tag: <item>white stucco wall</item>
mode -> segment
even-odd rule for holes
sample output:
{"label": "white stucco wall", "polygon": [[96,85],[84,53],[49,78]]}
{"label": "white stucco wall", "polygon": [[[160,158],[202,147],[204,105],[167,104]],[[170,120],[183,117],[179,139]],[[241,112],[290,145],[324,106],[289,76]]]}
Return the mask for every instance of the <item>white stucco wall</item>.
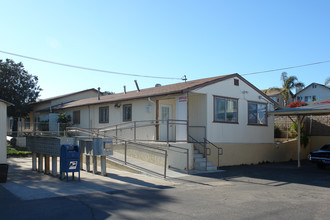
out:
{"label": "white stucco wall", "polygon": [[[274,127],[273,116],[268,116],[268,125],[266,126],[248,125],[248,101],[253,101],[261,103],[267,103],[266,99],[259,99],[260,93],[259,93],[241,80],[239,80],[239,86],[234,86],[234,79],[233,78],[196,90],[196,92],[206,94],[206,100],[207,122],[207,139],[215,143],[273,143],[274,139],[273,137],[274,133],[273,131]],[[214,95],[238,99],[238,124],[222,123],[213,122],[214,118]],[[269,104],[268,109],[274,107]]]}
{"label": "white stucco wall", "polygon": [[0,100],[0,164],[2,163],[6,163],[7,161],[7,145],[6,141],[7,123],[7,104],[4,102]]}
{"label": "white stucco wall", "polygon": [[[136,100],[121,102],[116,103],[121,105],[119,108],[115,108],[115,103],[108,103],[100,105],[85,106],[66,110],[65,111],[72,115],[72,111],[80,110],[80,124],[75,126],[82,128],[105,128],[114,125],[122,124],[123,123],[127,123],[127,126],[132,126],[133,123],[123,121],[123,105],[128,104],[132,104],[132,122],[134,121],[155,120],[156,116],[156,105],[154,101],[146,99],[141,100]],[[155,133],[155,127],[149,127],[137,128],[137,137],[141,138],[150,139],[154,139],[156,134]],[[109,123],[99,123],[99,107],[109,107]],[[122,136],[127,135],[131,138],[133,138],[134,134],[132,129],[123,129],[116,134],[120,137],[124,137]],[[137,122],[136,126],[143,125],[142,123]],[[109,135],[113,135],[116,133],[109,133]]]}

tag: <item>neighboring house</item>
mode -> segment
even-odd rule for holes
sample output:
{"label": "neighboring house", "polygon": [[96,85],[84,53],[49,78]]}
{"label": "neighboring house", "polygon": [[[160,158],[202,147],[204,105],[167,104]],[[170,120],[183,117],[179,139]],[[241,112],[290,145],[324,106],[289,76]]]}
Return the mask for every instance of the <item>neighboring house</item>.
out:
{"label": "neighboring house", "polygon": [[[52,109],[58,106],[75,101],[82,99],[94,97],[98,97],[98,90],[94,89],[88,89],[86,90],[80,91],[68,94],[58,96],[41,100],[31,104],[32,106],[32,112],[26,117],[19,120],[18,128],[19,132],[31,132],[36,130],[53,131],[58,131],[58,126],[56,118],[57,118],[58,114],[54,113]],[[10,133],[12,126],[12,118],[9,118],[9,123],[8,130]]]}
{"label": "neighboring house", "polygon": [[[188,135],[197,140],[204,141],[203,138],[217,145],[227,149],[228,162],[222,162],[228,165],[251,160],[240,160],[241,157],[247,158],[256,152],[260,151],[264,153],[274,141],[274,129],[273,116],[269,116],[267,112],[272,111],[276,103],[266,95],[238,74],[227,75],[161,86],[123,93],[80,100],[64,104],[53,108],[57,113],[64,112],[71,114],[75,118],[77,127],[91,129],[102,128],[110,130],[121,124],[142,127],[133,135],[126,136],[126,139],[154,140],[159,141],[189,141]],[[252,156],[254,162],[266,160],[264,157]],[[152,126],[142,125],[143,122],[156,125]],[[118,130],[117,136],[124,130]]]}
{"label": "neighboring house", "polygon": [[296,93],[295,98],[296,100],[303,101],[307,103],[315,103],[322,102],[326,101],[330,99],[330,87],[328,87],[328,86],[316,83],[312,83],[306,87],[298,92]]}
{"label": "neighboring house", "polygon": [[[285,107],[285,103],[283,93],[282,95],[283,88],[269,88],[271,89],[262,90],[263,92],[279,105],[279,107],[283,108]],[[294,96],[292,92],[290,90],[289,98],[287,102],[288,104],[292,102]]]}
{"label": "neighboring house", "polygon": [[7,120],[7,107],[11,105],[13,105],[12,104],[8,102],[1,99],[0,100],[0,164],[5,164],[7,161],[7,144],[6,140]]}

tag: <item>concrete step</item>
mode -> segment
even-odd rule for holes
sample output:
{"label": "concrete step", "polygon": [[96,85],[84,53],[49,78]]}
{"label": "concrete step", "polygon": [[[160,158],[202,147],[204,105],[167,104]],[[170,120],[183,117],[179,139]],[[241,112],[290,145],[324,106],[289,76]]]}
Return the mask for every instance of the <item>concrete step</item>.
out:
{"label": "concrete step", "polygon": [[194,159],[203,158],[203,155],[201,154],[194,154]]}
{"label": "concrete step", "polygon": [[207,159],[205,158],[201,155],[196,156],[195,154],[194,157],[194,161],[203,161]]}
{"label": "concrete step", "polygon": [[213,165],[212,166],[212,162],[210,165],[209,163],[206,167],[205,164],[194,164],[194,169],[197,170],[204,170],[206,169],[207,171],[212,170],[217,170],[217,167]]}

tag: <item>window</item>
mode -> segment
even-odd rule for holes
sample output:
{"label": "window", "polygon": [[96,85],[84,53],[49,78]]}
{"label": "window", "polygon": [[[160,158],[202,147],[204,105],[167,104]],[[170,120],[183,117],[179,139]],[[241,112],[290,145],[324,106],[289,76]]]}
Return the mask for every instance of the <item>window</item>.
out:
{"label": "window", "polygon": [[317,85],[313,84],[312,87],[313,89],[317,88]]}
{"label": "window", "polygon": [[127,104],[123,105],[123,121],[132,121],[132,105],[130,104]]}
{"label": "window", "polygon": [[251,125],[267,125],[267,104],[257,103],[252,102],[248,102],[248,124]]}
{"label": "window", "polygon": [[80,111],[73,111],[73,124],[80,124]]}
{"label": "window", "polygon": [[238,99],[222,97],[214,96],[214,121],[217,122],[222,122],[237,123],[238,121],[238,107],[237,102],[238,104]]}
{"label": "window", "polygon": [[109,121],[109,107],[100,107],[99,110],[99,123],[108,123]]}
{"label": "window", "polygon": [[239,86],[239,80],[238,79],[234,79],[234,84],[235,86]]}
{"label": "window", "polygon": [[317,101],[317,100],[316,96],[312,96],[312,101]]}
{"label": "window", "polygon": [[311,96],[305,96],[305,102],[310,102],[311,100]]}
{"label": "window", "polygon": [[24,129],[30,129],[30,118],[25,118],[24,121]]}

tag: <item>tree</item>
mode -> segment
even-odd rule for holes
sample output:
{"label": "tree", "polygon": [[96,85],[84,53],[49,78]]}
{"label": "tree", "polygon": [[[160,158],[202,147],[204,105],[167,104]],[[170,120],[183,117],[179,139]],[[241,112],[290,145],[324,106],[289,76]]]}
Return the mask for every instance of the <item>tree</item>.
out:
{"label": "tree", "polygon": [[29,103],[35,102],[39,95],[41,89],[38,84],[38,77],[29,74],[24,68],[23,63],[16,63],[12,60],[6,58],[6,61],[0,60],[0,98],[15,105],[8,107],[8,116],[12,116],[14,118],[13,131],[17,131],[17,126],[18,118],[25,117],[31,111],[31,107]]}
{"label": "tree", "polygon": [[304,84],[300,82],[298,82],[298,80],[296,76],[290,76],[288,77],[286,72],[282,72],[281,77],[283,91],[282,92],[284,99],[284,105],[286,106],[288,101],[291,90],[292,89],[296,87],[304,87]]}
{"label": "tree", "polygon": [[59,114],[57,118],[56,118],[58,123],[60,124],[60,131],[64,131],[71,123],[71,116],[66,114],[67,113],[63,113]]}

